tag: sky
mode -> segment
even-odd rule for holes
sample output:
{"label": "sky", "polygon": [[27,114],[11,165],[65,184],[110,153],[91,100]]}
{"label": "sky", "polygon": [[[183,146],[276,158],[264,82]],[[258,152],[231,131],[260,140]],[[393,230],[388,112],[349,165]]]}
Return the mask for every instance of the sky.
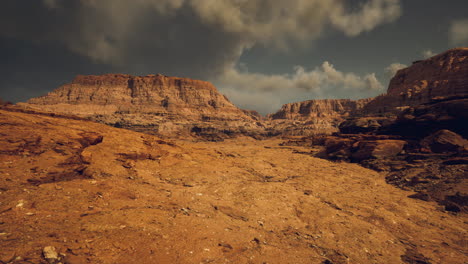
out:
{"label": "sky", "polygon": [[468,1],[463,0],[204,0],[3,0],[0,12],[0,98],[14,102],[24,101],[47,93],[70,81],[78,74],[126,73],[135,75],[162,74],[210,81],[237,106],[264,114],[276,112],[284,103],[327,98],[348,98],[355,99],[371,97],[384,93],[392,76],[400,69],[408,66],[414,61],[427,58],[455,47],[468,46]]}

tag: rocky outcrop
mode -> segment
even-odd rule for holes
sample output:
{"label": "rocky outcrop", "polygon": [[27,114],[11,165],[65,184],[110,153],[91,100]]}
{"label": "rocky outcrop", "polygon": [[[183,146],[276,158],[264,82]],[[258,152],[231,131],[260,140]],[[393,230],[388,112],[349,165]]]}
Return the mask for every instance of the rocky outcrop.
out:
{"label": "rocky outcrop", "polygon": [[359,142],[357,148],[358,149],[352,156],[353,159],[358,161],[363,160],[374,158],[378,159],[394,157],[401,153],[403,149],[406,144],[406,142],[402,140],[375,140],[373,141],[367,141]]}
{"label": "rocky outcrop", "polygon": [[366,105],[363,109],[364,113],[371,114],[392,112],[399,111],[403,108],[410,106],[415,106],[430,103],[436,101],[467,97],[468,93],[468,48],[456,48],[422,61],[415,61],[412,66],[399,70],[395,76],[391,80],[387,93],[377,97]]}
{"label": "rocky outcrop", "polygon": [[96,75],[89,76],[79,75],[71,83],[66,84],[44,96],[31,99],[24,105],[39,110],[76,115],[107,124],[149,133],[174,136],[185,136],[189,134],[197,134],[201,127],[217,135],[210,137],[220,139],[234,135],[243,131],[255,131],[259,129],[256,123],[259,117],[252,112],[246,112],[236,107],[209,82],[161,75],[136,76],[121,74]]}
{"label": "rocky outcrop", "polygon": [[341,133],[347,134],[370,133],[378,131],[382,127],[391,124],[396,118],[384,117],[358,117],[356,118],[350,118],[343,122],[339,124],[339,129]]}
{"label": "rocky outcrop", "polygon": [[468,120],[468,98],[464,99],[450,100],[412,107],[408,108],[398,115],[395,121],[389,122],[379,128],[378,134],[388,134],[399,135],[410,138],[419,139],[423,138],[434,132],[444,129],[449,129],[461,135],[466,138],[468,138],[468,125],[465,120]]}
{"label": "rocky outcrop", "polygon": [[334,160],[342,160],[356,162],[360,162],[364,160],[375,159],[385,159],[394,157],[403,152],[405,146],[407,142],[397,137],[383,135],[379,136],[373,135],[350,134],[346,135],[337,135],[331,136],[325,136],[313,137],[313,143],[324,146],[323,151],[317,154],[318,156]]}
{"label": "rocky outcrop", "polygon": [[310,154],[326,159],[352,162],[356,162],[364,166],[380,172],[385,176],[387,182],[403,189],[417,192],[409,197],[430,201],[436,201],[448,211],[457,212],[468,212],[468,180],[466,176],[468,169],[468,159],[467,140],[452,131],[446,130],[441,130],[421,140],[417,140],[394,135],[350,134],[341,134],[337,133],[331,136],[324,135],[286,141],[280,145],[297,146],[312,146]]}
{"label": "rocky outcrop", "polygon": [[316,118],[330,118],[348,116],[363,108],[372,98],[357,100],[343,99],[334,99],[312,100],[301,102],[291,103],[283,105],[279,111],[273,114],[269,115],[269,118],[273,120],[279,119],[308,120]]}
{"label": "rocky outcrop", "polygon": [[[400,117],[397,123],[403,128],[409,124],[417,124],[422,129],[406,129],[411,133],[421,132],[430,133],[444,128],[453,129],[464,136],[467,135],[463,131],[464,122],[459,122],[460,118],[466,118],[466,103],[462,100],[468,98],[468,48],[456,48],[422,61],[417,61],[411,66],[399,71],[391,81],[387,93],[373,98],[357,100],[315,100],[286,104],[277,112],[268,116],[270,129],[272,134],[280,134],[290,136],[302,136],[322,134],[330,134],[338,131],[338,125],[341,133],[366,133],[375,132],[391,125],[395,120],[397,115],[405,111],[409,113],[408,117],[416,117],[408,122],[404,118]],[[436,116],[418,114],[424,112],[437,112]],[[448,109],[443,111],[440,107],[431,106],[439,103]],[[419,125],[427,121],[425,126]]]}
{"label": "rocky outcrop", "polygon": [[468,141],[461,136],[449,130],[444,129],[432,134],[425,138],[421,141],[421,145],[427,150],[429,150],[435,153],[460,152],[464,152],[463,151],[468,153]]}
{"label": "rocky outcrop", "polygon": [[322,134],[330,134],[338,131],[337,127],[345,118],[353,115],[360,111],[372,98],[358,100],[342,99],[334,99],[312,100],[301,102],[286,104],[277,112],[267,116],[273,134],[279,134],[293,136],[300,136]]}
{"label": "rocky outcrop", "polygon": [[[311,153],[326,159],[357,162],[364,166],[381,172],[385,175],[387,182],[403,189],[417,191],[411,197],[428,201],[433,200],[444,206],[446,210],[454,212],[468,212],[468,184],[466,174],[468,170],[468,125],[466,121],[468,117],[468,47],[451,50],[423,61],[416,62],[411,66],[398,72],[391,82],[387,93],[365,103],[349,114],[345,111],[324,111],[347,119],[339,125],[339,131],[331,136],[315,136],[287,141],[283,145],[299,145],[312,146]],[[300,120],[309,118],[310,114],[305,107],[299,103],[285,106],[277,116],[283,118]],[[319,115],[312,115],[314,120],[322,120]]]}

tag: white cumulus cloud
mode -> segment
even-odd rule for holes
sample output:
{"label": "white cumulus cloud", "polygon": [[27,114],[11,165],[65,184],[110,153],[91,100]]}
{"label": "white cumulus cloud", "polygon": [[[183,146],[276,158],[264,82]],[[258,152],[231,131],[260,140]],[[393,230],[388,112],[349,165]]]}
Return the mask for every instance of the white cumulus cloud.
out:
{"label": "white cumulus cloud", "polygon": [[423,58],[426,59],[432,57],[436,55],[436,53],[429,49],[428,50],[424,50],[422,53]]}
{"label": "white cumulus cloud", "polygon": [[252,73],[232,68],[228,70],[213,82],[235,103],[244,108],[259,109],[263,114],[272,112],[278,109],[282,104],[293,101],[323,98],[331,98],[336,97],[336,94],[343,94],[347,97],[360,98],[373,96],[382,92],[384,88],[382,84],[376,77],[374,73],[360,75],[349,72],[344,72],[337,70],[330,62],[324,61],[321,66],[309,71],[300,66],[296,66],[291,74],[269,74]]}
{"label": "white cumulus cloud", "polygon": [[453,45],[468,45],[468,19],[459,19],[461,20],[456,20],[452,22],[449,33],[450,43]]}
{"label": "white cumulus cloud", "polygon": [[407,65],[399,63],[393,63],[386,67],[385,70],[386,74],[391,78],[391,77],[395,76],[396,73],[401,69],[408,67]]}

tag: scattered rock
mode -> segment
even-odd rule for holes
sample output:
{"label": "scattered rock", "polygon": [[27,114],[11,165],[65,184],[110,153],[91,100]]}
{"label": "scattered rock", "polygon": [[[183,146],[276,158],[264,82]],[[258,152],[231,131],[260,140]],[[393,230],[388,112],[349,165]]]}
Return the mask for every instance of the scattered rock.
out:
{"label": "scattered rock", "polygon": [[383,117],[360,117],[358,118],[352,118],[345,121],[340,124],[339,127],[340,132],[344,134],[354,134],[374,132],[378,130],[381,126],[392,123],[395,119]]}
{"label": "scattered rock", "polygon": [[59,257],[55,247],[53,246],[45,246],[43,250],[43,255],[44,259],[45,259],[50,263],[54,263],[59,260],[58,259]]}
{"label": "scattered rock", "polygon": [[416,250],[416,249],[411,248],[406,250],[405,254],[401,256],[401,260],[406,263],[409,264],[431,264],[430,260]]}

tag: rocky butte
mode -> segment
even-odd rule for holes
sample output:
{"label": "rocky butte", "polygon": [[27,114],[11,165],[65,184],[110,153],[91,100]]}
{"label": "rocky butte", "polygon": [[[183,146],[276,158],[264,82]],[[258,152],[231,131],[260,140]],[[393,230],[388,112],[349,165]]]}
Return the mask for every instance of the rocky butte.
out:
{"label": "rocky butte", "polygon": [[189,134],[196,134],[214,140],[240,133],[248,134],[252,131],[256,131],[260,128],[256,122],[261,117],[250,111],[241,110],[234,105],[209,82],[161,75],[135,76],[123,74],[107,74],[103,75],[78,76],[70,83],[66,84],[44,96],[31,99],[26,104],[19,104],[37,110],[76,115],[106,124],[154,134],[177,136],[185,136]]}

